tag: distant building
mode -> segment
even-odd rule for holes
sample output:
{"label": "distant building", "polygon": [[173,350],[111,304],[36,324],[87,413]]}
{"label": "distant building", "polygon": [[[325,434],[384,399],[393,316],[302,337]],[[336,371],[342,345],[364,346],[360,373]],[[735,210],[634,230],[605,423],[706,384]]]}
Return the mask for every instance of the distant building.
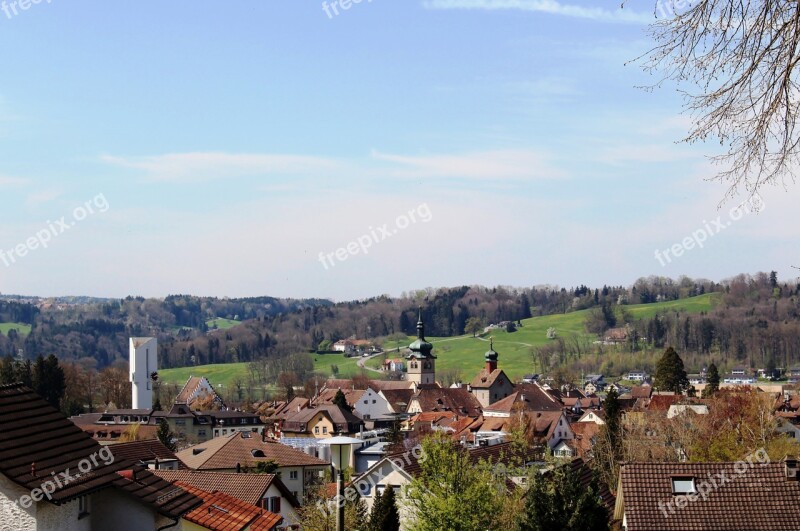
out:
{"label": "distant building", "polygon": [[507,397],[514,391],[514,387],[507,376],[502,370],[498,368],[498,361],[499,355],[493,348],[493,342],[490,342],[490,349],[485,355],[485,368],[481,370],[471,383],[471,392],[478,400],[483,407],[488,406],[499,400]]}

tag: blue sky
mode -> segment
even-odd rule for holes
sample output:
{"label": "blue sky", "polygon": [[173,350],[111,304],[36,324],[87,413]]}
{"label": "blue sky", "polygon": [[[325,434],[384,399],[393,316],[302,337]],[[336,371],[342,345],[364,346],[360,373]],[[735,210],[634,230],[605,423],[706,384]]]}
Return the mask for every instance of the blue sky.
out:
{"label": "blue sky", "polygon": [[[647,21],[652,20],[653,4],[641,1],[599,8],[596,2],[540,0],[365,0],[328,16],[320,1],[210,2],[43,0],[24,9],[0,11],[0,251],[0,292],[46,295],[159,296],[175,293],[227,296],[261,295],[351,299],[430,286],[630,284],[642,275],[686,275],[718,280],[742,272],[776,269],[784,279],[794,275],[797,229],[791,222],[796,189],[765,190],[763,212],[745,216],[672,261],[657,260],[654,250],[672,247],[736,204],[718,205],[726,188],[705,180],[716,172],[705,160],[716,146],[676,144],[690,125],[674,86],[641,90],[655,79],[630,61],[648,48]],[[335,251],[387,224],[392,237],[372,238],[367,252]],[[75,213],[97,197],[107,208]],[[27,241],[51,230],[47,248]],[[68,230],[48,229],[64,216]],[[410,222],[408,211],[431,213]]]}

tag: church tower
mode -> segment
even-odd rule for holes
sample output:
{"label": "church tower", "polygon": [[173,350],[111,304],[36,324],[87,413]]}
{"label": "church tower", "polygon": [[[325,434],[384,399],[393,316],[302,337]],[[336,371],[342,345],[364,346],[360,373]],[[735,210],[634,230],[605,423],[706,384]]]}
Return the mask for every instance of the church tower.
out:
{"label": "church tower", "polygon": [[435,363],[436,357],[432,353],[433,345],[426,341],[424,335],[424,324],[422,320],[420,308],[419,319],[417,325],[417,338],[409,347],[411,352],[406,356],[407,362],[407,380],[419,384],[435,384]]}

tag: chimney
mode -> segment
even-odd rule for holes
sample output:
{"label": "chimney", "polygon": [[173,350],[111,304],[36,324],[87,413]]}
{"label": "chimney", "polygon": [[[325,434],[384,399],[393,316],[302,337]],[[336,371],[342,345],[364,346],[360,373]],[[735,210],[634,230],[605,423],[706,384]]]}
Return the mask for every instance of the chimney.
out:
{"label": "chimney", "polygon": [[491,374],[493,372],[497,369],[497,360],[486,360],[486,369],[487,373]]}

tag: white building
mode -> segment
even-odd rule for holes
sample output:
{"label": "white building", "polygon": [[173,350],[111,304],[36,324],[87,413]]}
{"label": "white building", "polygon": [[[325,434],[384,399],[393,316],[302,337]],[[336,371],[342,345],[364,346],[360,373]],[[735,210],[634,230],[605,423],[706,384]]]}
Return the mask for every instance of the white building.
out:
{"label": "white building", "polygon": [[129,347],[130,358],[129,362],[130,372],[130,380],[132,384],[132,409],[152,409],[153,405],[152,390],[153,381],[152,377],[157,371],[157,338],[130,338]]}

